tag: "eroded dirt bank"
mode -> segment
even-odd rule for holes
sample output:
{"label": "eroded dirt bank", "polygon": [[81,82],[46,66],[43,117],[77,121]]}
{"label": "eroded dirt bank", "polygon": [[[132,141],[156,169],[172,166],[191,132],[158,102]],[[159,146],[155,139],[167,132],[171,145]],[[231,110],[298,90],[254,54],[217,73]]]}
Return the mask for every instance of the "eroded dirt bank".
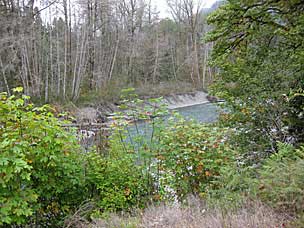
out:
{"label": "eroded dirt bank", "polygon": [[[71,112],[75,116],[78,123],[89,122],[91,123],[98,122],[102,123],[107,121],[107,117],[113,113],[113,112],[118,111],[118,104],[107,103],[105,104],[100,104],[89,107],[85,107],[79,108],[75,106]],[[169,109],[173,109],[190,106],[206,103],[210,102],[210,98],[207,93],[200,91],[193,92],[184,94],[177,94],[171,95],[164,97],[164,101],[168,106]]]}

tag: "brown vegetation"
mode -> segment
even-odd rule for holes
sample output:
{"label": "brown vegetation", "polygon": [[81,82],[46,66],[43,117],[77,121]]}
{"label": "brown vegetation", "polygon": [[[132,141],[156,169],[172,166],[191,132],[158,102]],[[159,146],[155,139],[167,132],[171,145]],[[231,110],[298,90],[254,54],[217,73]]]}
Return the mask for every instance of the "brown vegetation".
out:
{"label": "brown vegetation", "polygon": [[152,206],[141,212],[135,212],[136,216],[112,214],[105,219],[96,219],[93,223],[81,222],[83,219],[74,221],[73,227],[111,228],[125,227],[154,228],[277,228],[286,227],[287,222],[287,216],[278,214],[268,207],[258,202],[252,202],[244,204],[242,207],[234,210],[231,209],[227,210],[219,207],[215,208],[211,208],[198,202],[200,200],[194,199],[190,205],[184,207],[177,205],[168,205]]}

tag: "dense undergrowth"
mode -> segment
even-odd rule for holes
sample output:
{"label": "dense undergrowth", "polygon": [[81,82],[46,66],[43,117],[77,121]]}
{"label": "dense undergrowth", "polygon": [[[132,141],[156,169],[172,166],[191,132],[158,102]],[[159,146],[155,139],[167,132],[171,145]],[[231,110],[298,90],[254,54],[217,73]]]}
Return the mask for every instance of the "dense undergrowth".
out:
{"label": "dense undergrowth", "polygon": [[[108,150],[97,153],[93,147],[91,152],[85,154],[78,143],[74,132],[64,130],[60,121],[54,117],[49,106],[36,107],[30,102],[29,97],[20,94],[21,89],[17,88],[16,94],[10,97],[2,92],[0,107],[1,152],[0,167],[1,178],[0,203],[0,220],[2,226],[34,226],[51,227],[93,225],[101,227],[103,222],[110,227],[179,227],[193,216],[197,219],[192,221],[194,227],[199,227],[200,222],[227,224],[231,227],[238,221],[242,224],[251,221],[252,227],[268,227],[276,227],[290,219],[302,215],[304,202],[303,192],[304,186],[302,172],[304,165],[304,147],[295,148],[291,144],[278,143],[278,152],[253,165],[242,162],[242,155],[230,142],[238,131],[216,124],[204,125],[191,121],[186,121],[175,113],[168,119],[162,118],[168,112],[158,99],[150,99],[147,106],[129,90],[125,91],[121,105],[122,112],[116,114]],[[135,120],[144,120],[150,123],[151,129],[145,133],[139,130],[131,135],[128,121],[123,117],[126,115]],[[133,216],[131,226],[126,226],[126,220],[121,217],[120,225],[111,225],[113,213],[123,212]],[[195,196],[194,202],[208,205],[194,212],[193,206],[187,207],[189,194]],[[181,215],[181,220],[169,220],[169,226],[157,220],[164,216],[171,217],[175,212]],[[252,213],[246,202],[260,202],[260,211]],[[158,208],[165,211],[159,218],[157,209],[151,209],[151,205],[156,205],[166,203],[165,209]],[[271,215],[264,224],[260,223],[265,211]],[[147,219],[150,210],[154,210],[154,220]],[[145,214],[134,213],[134,210],[146,210]],[[149,226],[151,221],[163,226]],[[279,215],[284,215],[284,219],[278,219]],[[81,205],[89,205],[85,210]],[[298,219],[299,227],[303,224]]]}
{"label": "dense undergrowth", "polygon": [[[78,142],[74,132],[64,130],[60,121],[54,117],[49,106],[37,107],[33,106],[28,97],[21,94],[21,89],[17,87],[15,95],[9,97],[3,92],[0,97],[0,226],[79,227],[178,227],[183,224],[193,224],[193,228],[210,221],[211,227],[236,227],[235,223],[246,224],[250,227],[304,227],[304,180],[303,176],[304,162],[304,121],[303,66],[304,58],[303,27],[303,15],[304,5],[302,1],[244,1],[230,0],[211,16],[208,21],[215,27],[206,39],[215,42],[211,64],[218,68],[216,79],[210,91],[225,99],[225,107],[229,112],[223,113],[217,123],[204,125],[193,121],[186,121],[176,114],[163,118],[169,114],[158,98],[152,98],[145,102],[137,97],[131,89],[122,92],[121,111],[114,116],[113,131],[106,149],[84,153]],[[208,206],[187,206],[187,199],[189,195]],[[139,126],[144,121],[149,123],[150,128],[145,132],[140,131]],[[181,219],[174,219],[177,213]],[[119,212],[125,216],[118,217]],[[191,212],[196,207],[200,209]],[[130,217],[131,221],[123,218]]]}

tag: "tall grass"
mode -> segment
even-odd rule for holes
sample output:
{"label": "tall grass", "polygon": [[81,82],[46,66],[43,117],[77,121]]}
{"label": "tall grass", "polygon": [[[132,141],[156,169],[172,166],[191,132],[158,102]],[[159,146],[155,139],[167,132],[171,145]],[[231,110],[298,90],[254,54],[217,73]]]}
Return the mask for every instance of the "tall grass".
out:
{"label": "tall grass", "polygon": [[81,223],[81,219],[78,224],[73,223],[74,227],[111,228],[280,228],[286,227],[287,219],[289,217],[276,213],[270,208],[258,202],[246,202],[241,207],[229,210],[227,208],[213,207],[209,207],[193,197],[187,206],[175,205],[165,205],[151,206],[143,211],[137,211],[134,216],[120,214],[110,214],[106,219],[98,219],[91,223]]}

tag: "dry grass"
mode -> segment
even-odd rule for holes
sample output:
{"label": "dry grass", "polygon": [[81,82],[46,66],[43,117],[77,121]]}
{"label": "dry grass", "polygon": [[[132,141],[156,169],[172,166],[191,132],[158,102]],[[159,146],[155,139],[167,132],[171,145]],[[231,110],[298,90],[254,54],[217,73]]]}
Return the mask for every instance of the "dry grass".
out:
{"label": "dry grass", "polygon": [[168,206],[164,205],[160,206],[150,207],[136,217],[127,217],[112,215],[107,220],[98,220],[89,227],[100,228],[136,228],[134,227],[143,228],[281,228],[285,227],[284,223],[287,222],[285,218],[277,214],[269,208],[264,206],[259,203],[248,203],[238,210],[225,212],[221,209],[207,209],[207,207],[196,202],[195,203],[185,207],[173,206]]}
{"label": "dry grass", "polygon": [[86,215],[92,211],[95,207],[94,203],[93,203],[89,201],[88,202],[84,202],[75,213],[67,218],[64,223],[64,227],[67,228],[84,228],[89,227],[91,226],[90,222],[86,219]]}
{"label": "dry grass", "polygon": [[189,207],[185,208],[175,207],[168,207],[164,206],[156,208],[151,208],[143,214],[142,223],[142,227],[165,228],[239,228],[273,228],[282,227],[284,221],[277,216],[274,212],[269,209],[257,204],[255,204],[250,207],[242,208],[235,212],[231,212],[225,213],[219,209],[208,210]]}
{"label": "dry grass", "polygon": [[90,227],[91,228],[136,228],[141,227],[140,225],[140,221],[138,217],[130,217],[120,216],[115,214],[111,214],[107,219],[99,220],[95,221]]}

